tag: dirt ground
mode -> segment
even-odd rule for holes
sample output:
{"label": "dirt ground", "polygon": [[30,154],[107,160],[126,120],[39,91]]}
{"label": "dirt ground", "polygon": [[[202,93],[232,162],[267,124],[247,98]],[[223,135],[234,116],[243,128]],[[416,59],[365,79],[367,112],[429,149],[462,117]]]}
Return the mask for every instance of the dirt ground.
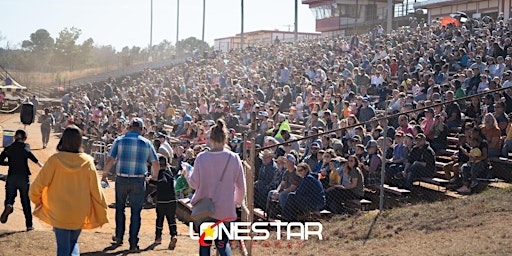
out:
{"label": "dirt ground", "polygon": [[[253,255],[378,255],[512,255],[512,188],[499,189],[493,188],[477,194],[456,199],[452,197],[444,198],[446,194],[435,190],[421,191],[414,199],[422,202],[402,202],[377,216],[377,211],[359,212],[352,216],[335,216],[329,220],[323,222],[323,240],[313,239],[305,241],[293,240],[289,242],[276,243],[275,232],[271,232],[271,243],[257,242],[253,244]],[[24,218],[18,199],[15,205],[15,210],[6,224],[0,224],[0,255],[55,255],[55,240],[51,227],[34,219],[35,231],[25,233]],[[197,241],[190,239],[188,226],[178,221],[178,243],[175,251],[167,250],[168,237],[164,237],[163,245],[153,246],[156,213],[154,209],[144,209],[142,213],[142,224],[140,234],[140,255],[197,255],[198,249]],[[110,238],[114,231],[114,209],[108,209],[110,223],[98,229],[83,231],[79,239],[79,244],[82,255],[128,255],[127,234],[123,246],[116,248],[111,247]],[[35,155],[44,163],[48,157],[54,153],[58,138],[52,136],[48,149],[42,149],[38,123],[27,127],[30,144]],[[19,121],[19,114],[0,115],[0,124],[4,129],[15,130],[24,127]],[[109,203],[114,202],[114,192],[115,184],[113,181],[110,188],[104,190]],[[39,168],[31,162],[32,180],[38,174]],[[0,200],[5,199],[5,190],[0,187]],[[0,173],[7,174],[7,167],[0,167]],[[241,255],[239,248],[234,248],[234,255]],[[432,193],[445,195],[440,197],[433,197]],[[164,234],[169,231],[165,227]]]}
{"label": "dirt ground", "polygon": [[[40,127],[39,123],[34,123],[26,128],[28,135],[27,141],[31,146],[32,151],[40,161],[44,164],[49,157],[56,152],[56,146],[58,142],[58,134],[52,134],[47,148],[43,150],[41,138]],[[84,231],[80,239],[81,245],[82,253],[87,252],[82,249],[89,246],[82,246],[84,238],[88,237],[92,234],[96,237],[102,238],[102,241],[94,241],[94,247],[89,250],[97,250],[101,251],[110,245],[110,236],[115,233],[115,210],[110,208],[108,211],[110,222],[102,227],[91,231]],[[140,233],[140,247],[145,248],[152,244],[154,238],[156,214],[154,209],[143,209],[141,214],[142,218],[142,223]],[[14,212],[10,215],[7,224],[0,224],[0,240],[8,233],[24,231],[26,229],[21,205],[18,196],[14,206]],[[178,232],[180,235],[176,250],[179,255],[187,255],[198,250],[198,246],[197,241],[192,241],[188,236],[189,230],[188,226],[178,221]],[[11,130],[24,129],[20,121],[19,114],[0,114],[0,125],[3,130]],[[36,231],[44,231],[50,235],[50,239],[46,243],[49,248],[49,255],[54,254],[55,247],[53,239],[52,227],[34,218],[34,227]],[[115,202],[115,182],[111,181],[110,188],[104,190],[108,204]],[[40,170],[38,166],[29,161],[29,166],[32,173],[31,180],[34,180]],[[121,247],[109,252],[111,253],[121,252],[128,249],[128,233],[125,236],[125,244]],[[170,252],[166,250],[169,240],[169,236],[164,236],[162,245],[156,248],[163,249],[163,254]],[[2,206],[1,210],[3,211],[3,202],[5,195],[4,182],[0,180],[0,200],[2,200]],[[7,166],[0,166],[0,174],[7,174]],[[169,234],[167,227],[164,227],[164,235]],[[156,251],[152,251],[150,255],[160,255]],[[127,207],[127,220],[129,220],[130,212]],[[34,255],[41,255],[45,252],[34,252]],[[126,230],[128,232],[129,221],[127,221]],[[0,245],[6,242],[1,240]],[[101,171],[97,173],[101,177]],[[0,255],[3,255],[1,249]]]}

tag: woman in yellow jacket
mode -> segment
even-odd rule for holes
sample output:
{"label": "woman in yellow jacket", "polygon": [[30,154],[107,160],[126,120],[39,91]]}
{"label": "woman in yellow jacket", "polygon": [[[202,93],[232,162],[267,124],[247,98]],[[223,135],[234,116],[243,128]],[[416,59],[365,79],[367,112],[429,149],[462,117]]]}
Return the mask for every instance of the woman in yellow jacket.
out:
{"label": "woman in yellow jacket", "polygon": [[93,159],[82,150],[82,131],[72,124],[65,129],[57,146],[58,152],[50,157],[31,186],[29,192],[30,199],[36,206],[33,215],[54,227],[57,245],[57,255],[79,255],[78,238],[82,229],[91,229],[99,227],[108,222],[107,213],[107,204],[103,193],[100,187]]}

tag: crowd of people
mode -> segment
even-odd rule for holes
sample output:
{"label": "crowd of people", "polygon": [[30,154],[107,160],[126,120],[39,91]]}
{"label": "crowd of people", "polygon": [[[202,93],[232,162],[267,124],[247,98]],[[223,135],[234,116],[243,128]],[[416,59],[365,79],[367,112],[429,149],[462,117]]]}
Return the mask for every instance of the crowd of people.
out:
{"label": "crowd of people", "polygon": [[[375,32],[348,37],[336,37],[293,43],[277,42],[269,46],[251,46],[226,52],[214,51],[189,59],[184,63],[156,70],[147,69],[138,74],[77,87],[63,97],[61,106],[44,112],[56,119],[55,129],[59,130],[74,125],[83,130],[87,144],[99,140],[114,145],[105,166],[97,165],[107,173],[117,160],[116,173],[122,178],[145,175],[141,168],[131,172],[133,165],[129,156],[119,156],[122,142],[115,138],[144,136],[158,153],[166,157],[173,168],[173,179],[180,180],[175,187],[177,196],[190,197],[199,186],[194,177],[198,174],[187,175],[182,163],[197,165],[197,159],[208,157],[205,151],[219,151],[222,143],[243,158],[251,140],[243,139],[245,131],[256,139],[256,147],[278,146],[261,151],[256,160],[255,179],[255,206],[266,210],[269,215],[278,214],[284,219],[299,219],[310,212],[326,209],[336,213],[343,211],[342,202],[364,197],[364,188],[380,185],[380,169],[384,164],[386,171],[386,183],[392,183],[407,189],[413,189],[413,182],[420,177],[432,177],[435,172],[436,155],[449,153],[449,135],[455,133],[458,139],[452,167],[445,169],[446,177],[459,193],[470,193],[478,184],[478,177],[490,177],[488,158],[502,156],[507,158],[512,151],[512,119],[508,116],[512,111],[512,91],[507,89],[464,100],[457,99],[512,85],[512,22],[500,18],[486,22],[473,20],[460,26],[414,26],[398,28],[390,34]],[[119,191],[116,196],[116,210],[123,213],[127,195],[135,192],[131,208],[141,206],[139,191]],[[158,176],[158,158],[149,150],[142,160],[153,162],[153,174]],[[137,223],[130,232],[130,246],[137,247]],[[122,243],[124,228],[116,229],[115,242]],[[383,115],[406,112],[415,109],[426,109],[385,119]],[[214,136],[214,127],[226,128],[226,136]],[[116,223],[124,223],[124,216],[116,215]],[[43,118],[46,131],[52,118]],[[298,142],[294,140],[307,135],[312,137]],[[143,185],[137,180],[131,187],[138,188]],[[134,123],[138,130],[132,135]]]}

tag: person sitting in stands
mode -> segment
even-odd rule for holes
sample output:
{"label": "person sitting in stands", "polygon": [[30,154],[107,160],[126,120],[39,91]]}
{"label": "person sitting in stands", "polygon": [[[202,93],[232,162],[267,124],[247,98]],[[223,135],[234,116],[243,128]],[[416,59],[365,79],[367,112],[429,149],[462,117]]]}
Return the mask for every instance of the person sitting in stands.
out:
{"label": "person sitting in stands", "polygon": [[296,190],[302,178],[298,176],[295,171],[296,169],[295,162],[296,164],[296,157],[292,154],[287,154],[285,163],[286,171],[283,175],[281,182],[277,188],[277,189],[269,191],[267,199],[267,208],[266,212],[269,212],[271,202],[279,202],[281,209],[283,208],[286,203],[289,193]]}
{"label": "person sitting in stands", "polygon": [[266,202],[266,197],[269,191],[276,188],[274,187],[270,187],[274,176],[278,169],[277,165],[274,160],[275,152],[272,150],[264,150],[262,153],[262,164],[259,170],[258,178],[254,185],[254,201],[255,207],[259,208],[264,209]]}
{"label": "person sitting in stands", "polygon": [[432,177],[435,170],[435,153],[426,141],[426,137],[423,133],[419,133],[415,138],[416,144],[409,153],[407,162],[404,169],[403,176],[406,180],[405,188],[411,189],[414,180],[421,177]]}
{"label": "person sitting in stands", "polygon": [[395,144],[393,148],[393,158],[387,159],[386,168],[386,177],[388,182],[395,179],[397,174],[401,175],[407,158],[408,153],[408,149],[404,142],[404,135],[401,131],[395,134]]}
{"label": "person sitting in stands", "polygon": [[473,166],[475,170],[482,168],[476,166],[482,166],[483,160],[479,159],[482,155],[482,151],[479,147],[481,142],[476,138],[472,138],[470,141],[470,145],[471,149],[469,151],[462,147],[460,148],[460,152],[464,154],[465,156],[469,157],[469,161],[465,164],[462,167],[463,186],[456,191],[462,194],[469,194],[472,188],[475,188],[479,183],[475,180],[471,180],[471,186],[469,180],[475,177],[471,174]]}
{"label": "person sitting in stands", "polygon": [[[343,202],[348,201],[354,199],[361,199],[364,195],[364,180],[363,175],[359,167],[360,166],[359,159],[354,155],[349,156],[346,166],[343,164],[340,166],[341,180],[339,184],[329,187],[326,191],[327,206],[330,211],[336,213],[341,212],[341,207]],[[347,160],[343,160],[339,162],[343,162]]]}
{"label": "person sitting in stands", "polygon": [[298,220],[299,217],[311,211],[318,211],[324,208],[325,204],[325,196],[322,185],[319,180],[309,174],[310,172],[310,168],[308,164],[304,163],[300,163],[296,169],[296,174],[302,178],[297,188],[294,192],[290,192],[282,211],[282,218],[288,220]]}

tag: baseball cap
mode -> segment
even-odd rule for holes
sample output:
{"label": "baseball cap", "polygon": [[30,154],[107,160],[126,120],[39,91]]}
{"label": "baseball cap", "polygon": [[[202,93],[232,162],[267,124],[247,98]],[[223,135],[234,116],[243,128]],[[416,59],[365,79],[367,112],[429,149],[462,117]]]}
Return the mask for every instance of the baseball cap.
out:
{"label": "baseball cap", "polygon": [[366,148],[373,147],[377,147],[377,142],[375,140],[372,140],[368,141],[368,142],[366,146]]}
{"label": "baseball cap", "polygon": [[287,154],[286,157],[286,159],[293,162],[294,163],[296,163],[296,159],[294,155],[292,154]]}
{"label": "baseball cap", "polygon": [[214,120],[208,120],[207,123],[209,126],[213,126],[215,124]]}
{"label": "baseball cap", "polygon": [[141,118],[135,117],[137,118],[133,118],[130,122],[130,126],[135,127],[145,128],[143,120]]}
{"label": "baseball cap", "polygon": [[416,135],[416,139],[422,139],[422,140],[426,139],[426,136],[422,133],[420,133]]}
{"label": "baseball cap", "polygon": [[355,135],[350,139],[356,141],[361,141],[361,137],[359,135]]}
{"label": "baseball cap", "polygon": [[313,142],[310,147],[311,148],[320,148],[319,144],[317,142]]}
{"label": "baseball cap", "polygon": [[268,113],[265,111],[260,111],[259,114],[261,116],[268,117]]}

